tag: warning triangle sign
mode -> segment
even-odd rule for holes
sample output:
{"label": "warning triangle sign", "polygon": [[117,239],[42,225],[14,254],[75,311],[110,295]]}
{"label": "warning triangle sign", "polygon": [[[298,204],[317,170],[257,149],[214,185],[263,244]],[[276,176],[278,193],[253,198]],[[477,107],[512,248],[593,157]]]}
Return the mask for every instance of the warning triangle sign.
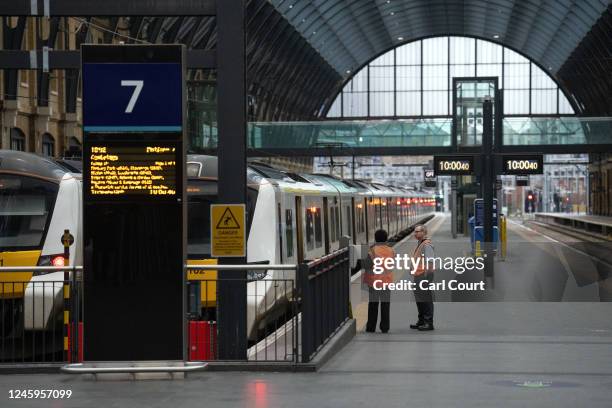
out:
{"label": "warning triangle sign", "polygon": [[223,213],[219,221],[216,226],[217,229],[240,229],[241,227],[228,206]]}

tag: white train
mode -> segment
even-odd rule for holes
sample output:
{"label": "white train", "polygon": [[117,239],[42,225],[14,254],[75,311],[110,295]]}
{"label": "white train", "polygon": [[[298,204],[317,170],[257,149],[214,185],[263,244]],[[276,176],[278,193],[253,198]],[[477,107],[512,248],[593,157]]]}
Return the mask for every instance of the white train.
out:
{"label": "white train", "polygon": [[[353,262],[356,267],[360,245],[372,243],[375,230],[384,227],[392,237],[435,211],[435,196],[379,184],[337,179],[327,175],[295,174],[252,162],[247,169],[247,210],[248,220],[247,259],[248,263],[293,264],[318,258],[339,248],[341,236],[350,236],[350,242],[357,250]],[[0,150],[0,258],[3,266],[60,265],[63,251],[60,239],[64,229],[69,229],[75,238],[70,265],[82,265],[82,191],[81,175],[48,159],[28,153]],[[190,263],[210,262],[210,204],[217,200],[217,157],[190,154],[187,159],[188,187],[188,255]],[[10,303],[21,305],[25,330],[41,330],[47,328],[61,308],[61,285],[46,285],[45,289],[37,289],[37,281],[63,281],[63,274],[1,273],[2,299],[16,299]],[[293,271],[269,271],[269,273],[255,275],[248,285],[247,325],[252,341],[267,323],[284,313],[282,301],[291,285],[279,285],[277,279],[295,280]],[[214,283],[201,286],[202,306],[209,313],[216,302]],[[7,282],[25,282],[20,287]]]}
{"label": "white train", "polygon": [[[354,249],[353,266],[357,266],[360,245],[372,243],[375,230],[382,228],[388,231],[390,238],[397,235],[435,211],[435,196],[410,190],[353,180],[343,180],[325,175],[297,174],[284,171],[262,164],[250,163],[247,170],[247,214],[248,224],[247,263],[294,264],[318,258],[339,248],[341,236],[349,236]],[[189,250],[190,258],[205,258],[210,255],[209,218],[209,205],[216,199],[217,167],[217,158],[213,156],[189,155],[187,164],[189,209],[188,208]],[[283,307],[287,302],[279,301],[286,295],[285,290],[287,286],[276,280],[295,280],[295,271],[269,271],[265,276],[248,284],[247,325],[250,329],[250,340],[257,339],[257,330],[263,330],[267,323],[285,314]]]}

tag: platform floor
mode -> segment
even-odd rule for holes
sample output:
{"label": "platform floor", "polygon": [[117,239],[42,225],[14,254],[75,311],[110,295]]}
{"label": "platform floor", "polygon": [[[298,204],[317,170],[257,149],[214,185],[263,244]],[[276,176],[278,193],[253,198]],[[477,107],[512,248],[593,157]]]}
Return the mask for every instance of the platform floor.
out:
{"label": "platform floor", "polygon": [[[580,259],[573,249],[560,249],[561,244],[539,235],[537,231],[518,225],[511,225],[508,260],[496,264],[496,287],[486,294],[488,301],[519,296],[528,301],[448,302],[447,294],[441,293],[435,306],[435,332],[418,332],[408,327],[416,318],[416,307],[409,297],[395,299],[391,306],[391,330],[388,334],[358,332],[356,338],[316,373],[200,372],[178,380],[120,381],[95,381],[88,377],[55,374],[33,375],[0,375],[0,407],[7,407],[170,407],[286,407],[295,408],[354,407],[381,408],[410,407],[487,407],[610,407],[612,399],[612,302],[543,302],[542,290],[549,285],[534,286],[535,277],[564,283],[546,296],[561,296],[560,300],[576,299],[585,300],[598,293],[598,282],[576,278],[584,259]],[[430,223],[437,250],[447,257],[469,252],[469,241],[465,236],[453,241],[448,230],[448,218],[440,215]],[[74,393],[70,400],[8,400],[8,389],[70,389]],[[353,302],[354,313],[361,328],[365,325],[363,304],[356,298]],[[410,241],[397,247],[409,251],[415,243]]]}
{"label": "platform floor", "polygon": [[[0,375],[0,406],[5,407],[169,407],[289,407],[294,408],[353,407],[470,407],[610,407],[612,394],[612,303],[436,303],[436,331],[421,333],[409,329],[408,325],[414,315],[413,304],[392,305],[392,328],[390,333],[361,333],[318,373],[239,373],[207,372],[192,374],[182,380],[130,381],[94,381],[85,377],[62,375]],[[72,399],[49,401],[8,399],[8,389],[51,389],[72,389]]]}

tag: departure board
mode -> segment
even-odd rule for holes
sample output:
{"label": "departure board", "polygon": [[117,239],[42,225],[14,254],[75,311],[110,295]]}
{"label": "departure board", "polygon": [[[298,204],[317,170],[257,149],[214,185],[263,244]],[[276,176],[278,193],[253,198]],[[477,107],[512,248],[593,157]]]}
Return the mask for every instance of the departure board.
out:
{"label": "departure board", "polygon": [[169,144],[153,144],[147,145],[143,144],[136,146],[92,144],[88,152],[89,176],[89,193],[92,198],[127,196],[131,197],[140,196],[168,196],[172,197],[177,195],[177,157],[176,147]]}

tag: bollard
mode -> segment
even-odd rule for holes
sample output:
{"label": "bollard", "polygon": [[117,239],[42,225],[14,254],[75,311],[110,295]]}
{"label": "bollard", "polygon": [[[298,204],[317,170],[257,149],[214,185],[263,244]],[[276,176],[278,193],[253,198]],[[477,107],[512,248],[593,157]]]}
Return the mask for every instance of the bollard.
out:
{"label": "bollard", "polygon": [[475,255],[476,257],[480,257],[482,254],[481,249],[481,245],[480,241],[475,241]]}
{"label": "bollard", "polygon": [[500,219],[500,225],[501,229],[500,233],[501,251],[501,259],[504,260],[506,259],[507,249],[507,220],[506,216],[501,216]]}
{"label": "bollard", "polygon": [[[72,361],[70,354],[70,339],[75,339],[76,337],[70,333],[72,328],[70,324],[71,299],[70,292],[71,288],[70,283],[70,275],[69,270],[64,270],[63,296],[64,302],[63,325],[63,332],[64,342],[63,340],[64,359],[68,362]],[[61,237],[61,241],[64,248],[63,259],[64,257],[64,266],[69,266],[69,247],[74,242],[74,238],[70,233],[68,229],[66,229]]]}

